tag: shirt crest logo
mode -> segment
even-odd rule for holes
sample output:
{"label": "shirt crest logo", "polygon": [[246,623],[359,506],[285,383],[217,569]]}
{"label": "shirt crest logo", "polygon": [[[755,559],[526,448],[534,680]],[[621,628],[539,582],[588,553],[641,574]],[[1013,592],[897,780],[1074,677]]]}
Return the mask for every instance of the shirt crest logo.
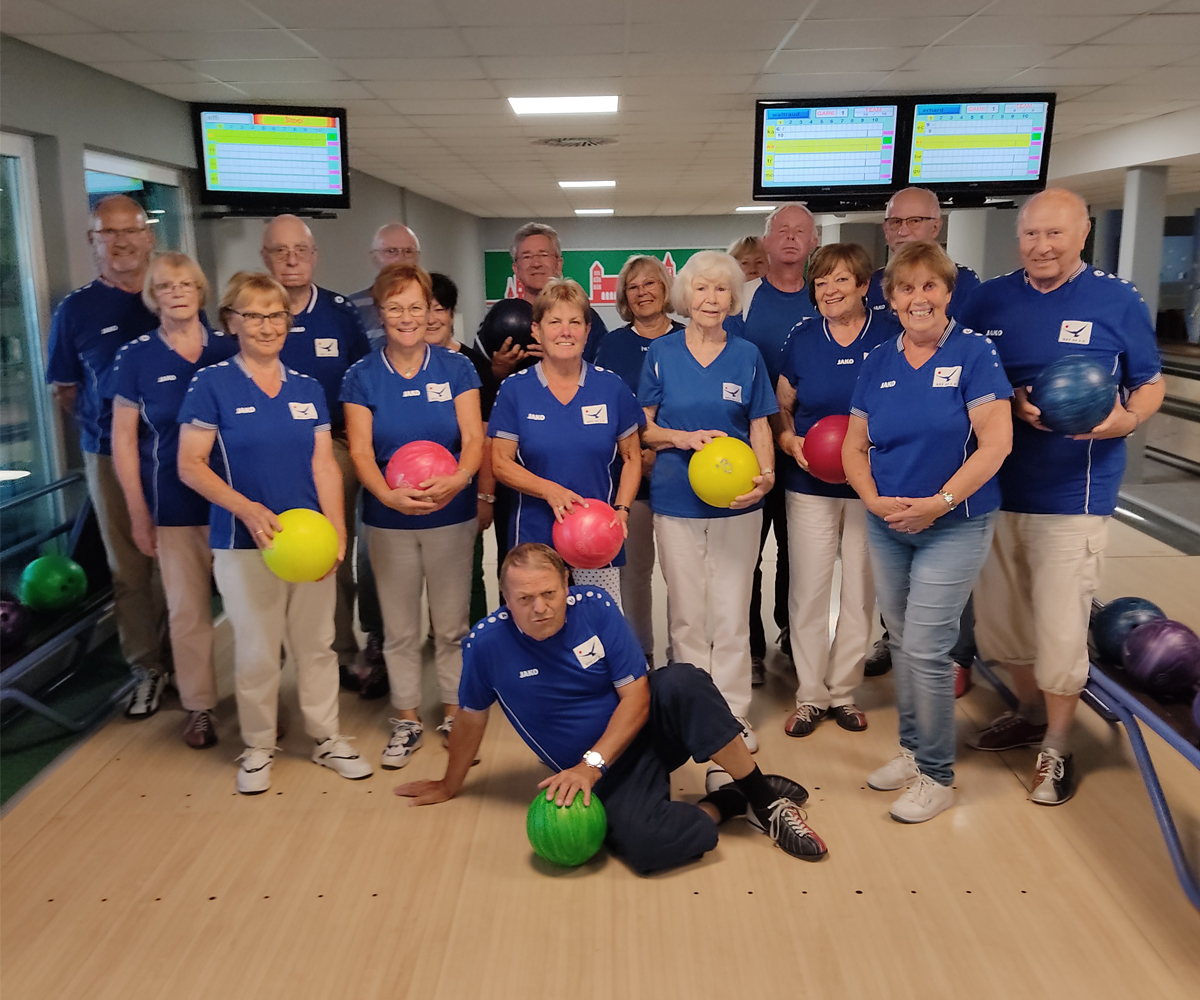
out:
{"label": "shirt crest logo", "polygon": [[288,405],[292,418],[296,420],[314,420],[318,419],[317,406],[313,403],[289,402]]}
{"label": "shirt crest logo", "polygon": [[593,636],[576,646],[572,650],[582,668],[586,669],[593,665],[605,656],[605,651],[601,641],[598,636]]}
{"label": "shirt crest logo", "polygon": [[607,408],[606,404],[597,404],[595,405],[585,405],[581,406],[583,425],[608,424]]}
{"label": "shirt crest logo", "polygon": [[1089,345],[1091,339],[1093,324],[1089,321],[1064,320],[1061,324],[1058,342],[1077,345]]}
{"label": "shirt crest logo", "polygon": [[452,401],[451,387],[448,382],[442,383],[426,383],[426,393],[427,401],[432,402],[445,402]]}
{"label": "shirt crest logo", "polygon": [[736,383],[724,382],[722,386],[722,397],[723,401],[729,401],[738,403],[742,403],[742,386]]}
{"label": "shirt crest logo", "polygon": [[319,358],[335,358],[339,356],[339,346],[338,341],[334,338],[315,338],[314,342],[315,356]]}
{"label": "shirt crest logo", "polygon": [[935,367],[932,387],[958,387],[962,371],[962,366],[948,366],[944,367]]}

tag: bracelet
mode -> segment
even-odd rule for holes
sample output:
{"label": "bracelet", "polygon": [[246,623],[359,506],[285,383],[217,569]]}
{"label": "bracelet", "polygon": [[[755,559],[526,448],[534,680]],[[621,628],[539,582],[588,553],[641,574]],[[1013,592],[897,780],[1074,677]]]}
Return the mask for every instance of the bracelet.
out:
{"label": "bracelet", "polygon": [[776,471],[772,468],[768,468],[760,470],[760,476],[765,476],[769,475],[774,476]]}
{"label": "bracelet", "polygon": [[623,511],[630,514],[630,510],[629,506],[618,504],[613,505],[613,509],[617,511]]}
{"label": "bracelet", "polygon": [[479,492],[478,495],[478,500],[482,501],[489,504],[494,504],[496,501],[496,494]]}

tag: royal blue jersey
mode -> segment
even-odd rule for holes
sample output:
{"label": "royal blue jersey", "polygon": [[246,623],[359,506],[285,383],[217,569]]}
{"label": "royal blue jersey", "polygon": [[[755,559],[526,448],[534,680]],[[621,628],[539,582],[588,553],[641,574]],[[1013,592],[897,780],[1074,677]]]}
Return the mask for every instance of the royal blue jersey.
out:
{"label": "royal blue jersey", "polygon": [[[462,445],[455,400],[465,392],[479,389],[480,381],[473,365],[465,355],[439,347],[426,345],[424,362],[412,378],[405,378],[391,364],[382,346],[349,369],[342,384],[341,401],[366,407],[372,414],[372,435],[376,460],[382,472],[397,448],[414,441],[434,441],[460,457]],[[416,530],[461,523],[477,517],[476,490],[469,484],[441,509],[426,515],[406,515],[380,502],[369,490],[363,492],[363,522],[377,528]]]}
{"label": "royal blue jersey", "polygon": [[372,285],[348,296],[349,301],[357,310],[365,331],[373,348],[379,346],[379,342],[385,335],[378,309],[374,302]]}
{"label": "royal blue jersey", "polygon": [[293,324],[280,355],[281,361],[288,367],[316,379],[324,390],[333,430],[340,433],[344,425],[340,395],[342,379],[349,368],[370,352],[370,344],[357,309],[342,296],[313,284],[307,307],[292,319]]}
{"label": "royal blue jersey", "polygon": [[173,350],[161,330],[140,336],[120,348],[104,383],[105,395],[117,405],[131,406],[139,411],[138,441],[142,487],[154,524],[164,526],[193,526],[209,524],[209,502],[179,481],[177,469],[180,409],[192,380],[198,370],[232,357],[238,350],[237,338],[205,328],[201,355],[194,364]]}
{"label": "royal blue jersey", "polygon": [[[978,446],[968,412],[980,404],[1011,397],[1012,392],[993,343],[984,335],[961,329],[951,320],[930,359],[914,370],[904,354],[903,333],[877,347],[864,362],[852,398],[851,413],[867,420],[871,469],[879,495],[917,498],[937,495]],[[956,520],[981,515],[999,507],[1001,491],[994,476],[967,499],[942,517]]]}
{"label": "royal blue jersey", "polygon": [[[1124,401],[1130,392],[1161,377],[1161,365],[1153,325],[1146,304],[1130,282],[1085,266],[1073,278],[1047,294],[1029,284],[1022,269],[984,283],[973,295],[962,320],[993,338],[1011,385],[1027,387],[1048,364],[1066,355],[1082,354],[1101,362],[1113,375]],[[1125,466],[1126,448],[1124,438],[1078,442],[1060,434],[1041,431],[1016,418],[1012,451],[999,474],[1004,510],[1029,513],[1109,515],[1113,512]]]}
{"label": "royal blue jersey", "polygon": [[728,317],[724,324],[725,332],[746,338],[757,347],[766,365],[772,391],[776,384],[782,365],[782,349],[792,329],[803,320],[819,315],[812,302],[806,286],[795,292],[782,292],[764,277],[747,283],[743,292],[749,299],[748,310],[744,303],[742,313]]}
{"label": "royal blue jersey", "polygon": [[[947,318],[962,318],[960,314],[965,306],[973,290],[980,286],[980,279],[974,270],[963,265],[956,265],[958,274],[952,294],[946,310]],[[883,294],[882,283],[884,268],[880,268],[872,274],[868,288],[866,303],[869,310],[895,315]]]}
{"label": "royal blue jersey", "polygon": [[617,689],[646,675],[646,659],[627,622],[608,593],[600,587],[570,587],[564,626],[546,640],[536,640],[519,631],[505,606],[479,622],[462,642],[463,660],[458,702],[463,710],[483,712],[497,700],[520,737],[548,767],[558,771],[574,767],[603,734],[619,701]]}
{"label": "royal blue jersey", "polygon": [[[576,395],[565,405],[551,392],[540,363],[510,376],[501,384],[488,425],[489,436],[517,442],[517,461],[536,476],[551,480],[587,499],[595,498],[614,504],[620,475],[619,442],[644,426],[645,418],[632,392],[615,373],[583,363]],[[552,545],[553,513],[545,500],[518,492],[510,517],[510,546],[532,541]],[[612,565],[624,564],[623,547]]]}
{"label": "royal blue jersey", "polygon": [[[784,348],[781,375],[796,392],[794,432],[803,438],[817,421],[826,416],[849,413],[852,394],[864,360],[877,345],[899,334],[898,324],[889,316],[868,311],[863,328],[853,342],[843,348],[830,334],[827,321],[819,316],[803,321],[792,332]],[[811,495],[852,499],[858,496],[848,484],[828,484],[800,468],[792,457],[779,452],[781,480],[787,490]]]}
{"label": "royal blue jersey", "polygon": [[[648,351],[637,398],[642,407],[657,407],[655,422],[662,428],[687,431],[716,429],[749,444],[750,421],[779,411],[765,363],[753,342],[729,335],[720,354],[706,367],[702,366],[687,347],[685,330],[656,339]],[[692,490],[688,477],[688,465],[694,451],[670,448],[658,452],[651,475],[650,506],[655,513],[676,517],[705,518],[735,516],[761,508],[761,503],[750,508],[736,510],[713,507],[703,502]]]}
{"label": "royal blue jersey", "polygon": [[[321,511],[312,467],[316,433],[331,430],[324,391],[318,381],[280,364],[282,382],[280,391],[273,399],[259,388],[239,357],[200,370],[192,380],[179,413],[179,423],[216,431],[216,440],[209,460],[212,467],[233,489],[277,514],[295,507]],[[213,549],[252,549],[256,546],[245,525],[226,509],[211,504],[209,545]]]}
{"label": "royal blue jersey", "polygon": [[74,408],[82,450],[94,454],[110,454],[111,397],[103,395],[105,378],[119,349],[127,342],[158,327],[160,321],[144,304],[140,293],[126,292],[97,279],[69,294],[59,305],[53,317],[50,335],[46,379],[49,384],[77,386]]}

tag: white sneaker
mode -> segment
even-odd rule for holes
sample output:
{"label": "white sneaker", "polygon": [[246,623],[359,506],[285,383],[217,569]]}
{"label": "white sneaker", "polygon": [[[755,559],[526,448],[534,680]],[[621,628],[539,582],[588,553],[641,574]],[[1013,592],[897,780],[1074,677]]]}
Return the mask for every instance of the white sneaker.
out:
{"label": "white sneaker", "polygon": [[450,736],[453,727],[454,719],[452,716],[445,716],[442,724],[437,727],[435,731],[441,736],[442,742],[444,747],[448,749]]}
{"label": "white sneaker", "polygon": [[706,770],[704,787],[706,794],[710,794],[722,787],[726,785],[731,784],[734,780],[730,774],[718,765],[712,764]]}
{"label": "white sneaker", "polygon": [[237,759],[240,765],[237,777],[237,789],[240,793],[248,795],[261,794],[269,789],[273,755],[277,748],[248,747]]}
{"label": "white sneaker", "polygon": [[412,754],[423,744],[423,727],[420,721],[393,719],[391,721],[393,729],[387,745],[381,754],[381,765],[384,769],[393,770],[402,768],[408,763]]}
{"label": "white sneaker", "polygon": [[136,719],[147,718],[157,712],[167,683],[167,676],[154,671],[145,671],[141,675],[125,713],[126,717]]}
{"label": "white sneaker", "polygon": [[940,784],[927,775],[919,774],[917,778],[909,787],[905,793],[890,806],[889,811],[892,818],[900,822],[912,824],[925,822],[954,805],[955,795],[952,787]]}
{"label": "white sneaker", "polygon": [[753,754],[758,752],[759,747],[756,735],[751,725],[748,720],[742,717],[735,717],[737,721],[742,727],[741,736],[748,750]]}
{"label": "white sneaker", "polygon": [[918,777],[919,771],[912,751],[901,747],[899,753],[886,764],[872,772],[867,779],[868,786],[874,790],[885,791],[897,790],[906,786]]}
{"label": "white sneaker", "polygon": [[317,741],[311,758],[314,762],[332,769],[342,777],[352,780],[360,780],[369,777],[373,772],[369,764],[358,755],[349,744],[349,738],[338,734],[323,741]]}

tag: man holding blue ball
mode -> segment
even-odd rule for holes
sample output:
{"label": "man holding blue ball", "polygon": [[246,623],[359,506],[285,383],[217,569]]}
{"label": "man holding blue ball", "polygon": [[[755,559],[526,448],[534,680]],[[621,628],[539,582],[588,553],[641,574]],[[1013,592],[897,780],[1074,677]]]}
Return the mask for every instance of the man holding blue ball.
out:
{"label": "man holding blue ball", "polygon": [[[1013,448],[999,473],[1002,501],[990,556],[976,586],[976,635],[981,654],[1008,667],[1021,705],[966,741],[975,750],[1000,751],[1033,745],[1039,748],[1030,797],[1037,804],[1058,806],[1073,796],[1075,785],[1069,734],[1078,700],[1088,676],[1087,632],[1092,597],[1100,581],[1109,518],[1113,512],[1126,461],[1125,439],[1160,408],[1165,394],[1153,323],[1145,304],[1132,283],[1085,264],[1081,256],[1091,226],[1087,205],[1078,195],[1059,187],[1036,194],[1023,206],[1017,223],[1022,269],[984,283],[970,297],[961,316],[962,324],[992,338],[1015,392]],[[1110,414],[1088,432],[1069,436],[1049,430],[1030,398],[1030,386],[1046,367],[1067,355],[1083,355],[1101,363],[1117,385]]]}

